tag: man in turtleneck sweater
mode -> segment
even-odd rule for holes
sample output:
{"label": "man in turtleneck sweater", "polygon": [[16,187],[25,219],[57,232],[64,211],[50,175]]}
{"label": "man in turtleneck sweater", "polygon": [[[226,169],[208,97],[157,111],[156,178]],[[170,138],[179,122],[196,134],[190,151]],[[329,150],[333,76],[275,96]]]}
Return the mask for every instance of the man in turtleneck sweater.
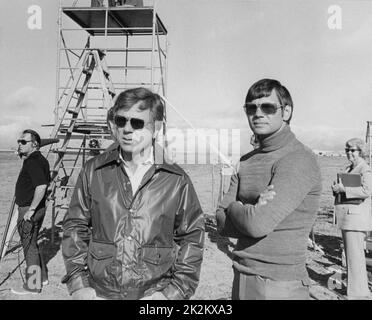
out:
{"label": "man in turtleneck sweater", "polygon": [[255,83],[248,91],[244,106],[250,127],[257,138],[260,146],[240,159],[236,172],[232,177],[229,190],[217,209],[217,220],[219,232],[225,236],[238,238],[233,260],[234,278],[232,292],[232,299],[248,300],[255,299],[309,299],[309,280],[305,264],[308,235],[315,220],[321,193],[321,181],[320,170],[315,156],[312,151],[296,139],[289,126],[293,110],[293,103],[288,91],[278,80],[264,79]]}

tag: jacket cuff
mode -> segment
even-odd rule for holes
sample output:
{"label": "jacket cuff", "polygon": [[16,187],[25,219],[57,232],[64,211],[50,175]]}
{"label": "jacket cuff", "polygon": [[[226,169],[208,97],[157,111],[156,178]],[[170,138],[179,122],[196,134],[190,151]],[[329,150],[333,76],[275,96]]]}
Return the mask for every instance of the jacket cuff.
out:
{"label": "jacket cuff", "polygon": [[174,285],[170,283],[165,289],[161,291],[165,296],[168,300],[183,300],[191,297],[184,297],[184,296],[178,288]]}
{"label": "jacket cuff", "polygon": [[[80,273],[76,275],[67,280],[67,281],[66,285],[69,293],[71,296],[74,292],[83,288],[90,287],[90,286],[87,273]],[[63,279],[62,282],[63,283],[64,283]]]}

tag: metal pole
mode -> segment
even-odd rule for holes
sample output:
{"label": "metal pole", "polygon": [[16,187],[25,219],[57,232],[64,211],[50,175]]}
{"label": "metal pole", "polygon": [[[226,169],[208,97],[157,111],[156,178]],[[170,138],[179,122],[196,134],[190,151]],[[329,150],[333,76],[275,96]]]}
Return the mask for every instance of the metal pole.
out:
{"label": "metal pole", "polygon": [[[60,0],[59,3],[58,25],[57,48],[57,61],[56,84],[56,88],[55,107],[54,111],[55,117],[55,124],[59,123],[59,96],[60,76],[61,50],[62,24],[62,0]],[[55,189],[50,192],[52,192],[51,197],[53,197],[51,201],[52,206],[51,237],[51,242],[52,246],[54,245],[55,227],[55,204],[56,206],[55,199]],[[54,162],[56,162],[58,156],[56,153],[54,156]],[[53,145],[50,145],[50,151]],[[49,136],[53,139],[55,137]],[[48,154],[49,156],[49,151]]]}
{"label": "metal pole", "polygon": [[155,43],[155,35],[156,17],[156,4],[155,0],[154,0],[153,5],[153,15],[152,34],[152,43],[151,62],[151,91],[155,90],[154,89],[154,61]]}
{"label": "metal pole", "polygon": [[125,75],[124,82],[126,87],[127,85],[128,70],[127,66],[128,68],[128,57],[129,53],[128,49],[129,43],[129,37],[127,33],[126,35],[126,42],[125,59]]}
{"label": "metal pole", "polygon": [[370,125],[371,123],[369,120],[367,125],[368,127],[368,132],[369,148],[369,164],[371,167],[372,163],[371,161],[372,159],[372,144],[371,133],[371,129]]}
{"label": "metal pole", "polygon": [[[56,80],[56,84],[55,109],[54,107],[55,123],[59,122],[58,121],[59,115],[59,95],[60,77],[60,73],[61,47],[61,42],[62,14],[62,0],[60,0],[59,3],[58,25],[57,46],[57,65]],[[53,138],[55,137],[50,137]]]}
{"label": "metal pole", "polygon": [[222,202],[221,201],[223,197],[224,183],[223,167],[221,165],[220,172],[220,178],[221,176],[220,183],[218,199],[218,202]]}
{"label": "metal pole", "polygon": [[55,191],[53,191],[53,200],[51,200],[52,208],[52,215],[51,232],[51,245],[54,246],[55,232],[55,228],[56,206],[55,195]]}
{"label": "metal pole", "polygon": [[164,68],[165,68],[164,77],[165,77],[164,84],[164,96],[167,96],[167,88],[168,70],[168,53],[169,47],[168,36],[166,33],[165,46],[165,55],[166,53]]}
{"label": "metal pole", "polygon": [[214,179],[215,181],[214,176],[214,165],[212,162],[212,211],[216,210],[215,209],[214,193]]}

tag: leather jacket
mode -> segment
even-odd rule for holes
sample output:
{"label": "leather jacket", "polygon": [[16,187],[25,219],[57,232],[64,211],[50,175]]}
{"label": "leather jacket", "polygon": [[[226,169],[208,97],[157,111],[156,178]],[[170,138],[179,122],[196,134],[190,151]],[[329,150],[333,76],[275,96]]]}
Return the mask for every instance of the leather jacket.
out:
{"label": "leather jacket", "polygon": [[88,161],[80,172],[63,225],[62,251],[67,273],[62,279],[62,283],[66,283],[70,294],[79,289],[86,287],[94,287],[98,296],[110,299],[139,299],[156,291],[160,291],[169,299],[189,299],[194,293],[198,284],[202,259],[204,239],[204,221],[201,207],[190,178],[178,165],[155,160],[155,164],[146,172],[136,193],[132,195],[130,182],[119,156],[119,149],[115,148]]}

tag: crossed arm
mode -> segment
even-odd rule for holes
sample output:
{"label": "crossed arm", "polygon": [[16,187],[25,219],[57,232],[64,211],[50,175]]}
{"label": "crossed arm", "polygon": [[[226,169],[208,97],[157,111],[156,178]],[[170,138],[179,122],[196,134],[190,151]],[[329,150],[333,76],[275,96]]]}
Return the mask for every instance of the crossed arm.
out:
{"label": "crossed arm", "polygon": [[[238,237],[247,236],[255,238],[260,238],[272,232],[278,224],[282,221],[297,208],[311,191],[315,184],[320,182],[320,176],[318,176],[314,161],[310,159],[301,157],[294,167],[293,163],[296,159],[290,161],[282,160],[276,165],[272,179],[270,183],[275,191],[274,199],[267,201],[259,201],[254,205],[241,203],[237,197],[239,178],[237,174],[232,177],[230,188],[217,210],[217,218],[218,228],[221,234],[226,236],[240,238]],[[319,190],[313,194],[316,198],[320,196],[320,186]]]}

